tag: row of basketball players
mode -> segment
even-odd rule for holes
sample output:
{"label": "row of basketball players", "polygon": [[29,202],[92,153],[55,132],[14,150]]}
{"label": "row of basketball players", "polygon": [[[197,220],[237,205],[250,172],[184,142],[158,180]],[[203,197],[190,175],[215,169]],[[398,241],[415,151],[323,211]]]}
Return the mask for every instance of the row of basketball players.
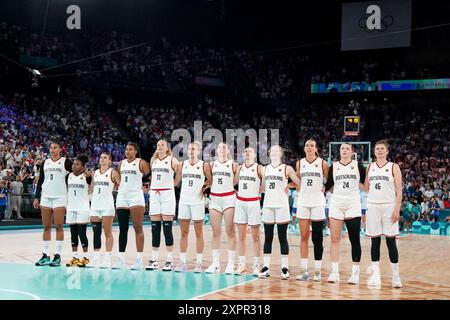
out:
{"label": "row of basketball players", "polygon": [[[301,233],[300,256],[300,271],[296,278],[305,281],[311,277],[308,271],[308,242],[311,233],[315,262],[312,277],[313,281],[321,281],[321,266],[323,250],[323,225],[325,218],[325,191],[332,190],[329,206],[329,225],[331,233],[331,269],[328,282],[339,282],[339,244],[344,223],[351,243],[352,269],[348,283],[359,284],[361,251],[360,236],[361,214],[360,190],[367,191],[366,235],[371,237],[372,274],[367,285],[377,286],[381,284],[379,267],[381,236],[385,236],[392,268],[392,287],[401,287],[396,240],[399,230],[398,226],[402,181],[401,172],[398,165],[387,160],[389,146],[386,140],[378,141],[373,148],[376,160],[367,167],[352,159],[353,145],[343,143],[340,147],[340,160],[329,166],[318,154],[316,141],[311,139],[305,142],[304,149],[306,156],[298,161],[295,168],[282,163],[283,151],[279,145],[270,147],[270,164],[263,166],[255,162],[256,152],[251,148],[245,148],[244,163],[240,166],[230,158],[228,147],[224,142],[218,145],[215,161],[208,163],[199,159],[201,145],[195,141],[188,146],[188,160],[180,162],[172,156],[169,144],[164,140],[159,141],[150,162],[141,159],[138,144],[128,143],[124,157],[116,169],[112,167],[112,156],[106,152],[100,156],[99,167],[95,172],[86,172],[87,156],[81,155],[72,161],[61,156],[61,145],[56,142],[51,144],[49,157],[41,167],[34,203],[35,208],[40,208],[43,225],[43,255],[35,265],[60,266],[64,234],[63,227],[65,215],[71,231],[71,239],[74,256],[67,266],[85,266],[88,262],[86,228],[88,223],[92,222],[94,249],[91,265],[107,268],[123,268],[125,263],[124,255],[126,250],[130,215],[135,233],[137,254],[132,270],[142,269],[144,244],[143,220],[144,210],[143,181],[150,180],[150,210],[152,241],[152,255],[146,270],[159,269],[159,250],[162,231],[165,239],[166,258],[161,270],[187,272],[187,250],[190,225],[193,220],[196,240],[196,253],[195,272],[221,273],[220,244],[223,219],[225,223],[228,252],[228,262],[225,269],[226,274],[246,274],[246,232],[249,225],[253,242],[253,265],[250,272],[261,278],[269,277],[275,224],[281,251],[281,279],[289,279],[289,249],[287,231],[290,219],[288,187],[299,188],[297,210]],[[209,213],[212,230],[212,264],[203,271],[202,263],[204,247],[203,224],[205,213],[204,195],[210,187]],[[181,234],[179,264],[176,268],[173,259],[173,240],[172,226],[176,204],[174,188],[181,183],[178,216]],[[116,215],[119,222],[119,256],[114,266],[111,261],[113,243],[112,224]],[[49,252],[52,222],[56,230],[56,251],[52,261]],[[106,252],[100,262],[101,234],[104,229]],[[261,256],[260,225],[262,221],[264,228],[263,262]],[[85,254],[80,258],[76,252],[80,242]],[[118,193],[114,204],[113,192],[117,187]],[[264,196],[262,209],[259,200],[262,192]],[[236,248],[239,261],[236,269],[235,262]],[[237,226],[238,236],[234,235]]]}

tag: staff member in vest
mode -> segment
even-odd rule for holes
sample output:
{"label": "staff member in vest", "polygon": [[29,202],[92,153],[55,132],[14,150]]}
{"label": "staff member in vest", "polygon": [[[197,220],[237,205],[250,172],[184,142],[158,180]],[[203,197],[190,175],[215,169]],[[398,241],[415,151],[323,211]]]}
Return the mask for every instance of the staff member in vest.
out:
{"label": "staff member in vest", "polygon": [[[63,227],[65,214],[67,203],[67,190],[66,177],[68,173],[72,172],[72,162],[68,159],[61,156],[61,144],[58,142],[52,142],[50,146],[50,157],[43,162],[40,168],[39,178],[36,190],[35,198],[32,206],[36,209],[40,207],[42,222],[44,226],[43,235],[43,256],[36,262],[35,266],[43,266],[47,265],[54,266],[60,266],[61,262],[61,253],[63,245],[64,235]],[[54,258],[50,262],[50,248],[52,221],[56,230],[56,248]]]}
{"label": "staff member in vest", "polygon": [[126,159],[122,160],[118,166],[118,171],[120,175],[120,183],[116,202],[117,214],[119,222],[119,258],[114,267],[116,269],[122,269],[126,260],[124,256],[127,244],[129,223],[130,214],[135,232],[137,255],[135,264],[130,269],[135,270],[142,269],[142,264],[144,244],[143,219],[145,208],[144,196],[142,187],[143,181],[143,176],[149,174],[150,170],[148,162],[140,158],[140,153],[138,145],[133,142],[129,142],[126,147],[125,152]]}
{"label": "staff member in vest", "polygon": [[327,182],[325,186],[327,191],[333,188],[333,192],[330,201],[329,213],[331,234],[331,272],[327,281],[333,283],[340,281],[339,272],[339,259],[340,241],[344,222],[347,228],[349,240],[351,244],[352,258],[353,263],[351,275],[347,282],[351,284],[359,284],[360,269],[359,265],[361,257],[360,231],[361,219],[361,207],[359,188],[364,189],[365,173],[365,169],[362,164],[352,159],[353,147],[351,144],[343,143],[340,147],[340,161],[333,163],[329,171]]}
{"label": "staff member in vest", "polygon": [[271,256],[274,231],[274,225],[277,224],[277,230],[281,253],[281,279],[286,280],[289,278],[289,263],[288,259],[289,251],[289,246],[287,238],[287,230],[290,219],[289,207],[288,182],[289,177],[298,187],[300,180],[292,167],[282,163],[283,150],[279,145],[275,145],[270,148],[270,155],[271,163],[265,167],[262,179],[265,193],[262,212],[262,221],[264,224],[265,240],[264,245],[264,262],[263,267],[258,275],[262,279],[270,276],[270,260]]}
{"label": "staff member in vest", "polygon": [[23,193],[23,184],[21,181],[22,179],[20,175],[16,175],[16,180],[10,183],[11,191],[11,211],[16,211],[17,215],[17,219],[24,219],[21,215],[22,191]]}
{"label": "staff member in vest", "polygon": [[247,226],[251,226],[251,231],[253,243],[253,254],[254,260],[252,270],[253,275],[258,275],[260,268],[260,261],[261,249],[260,236],[261,214],[260,202],[261,182],[261,178],[263,174],[263,167],[255,162],[256,154],[255,150],[249,147],[244,150],[244,163],[238,169],[236,176],[238,179],[238,193],[236,199],[236,204],[234,222],[237,226],[238,230],[239,242],[238,248],[239,260],[238,268],[235,274],[244,274],[246,271],[245,257],[246,253],[246,240]]}
{"label": "staff member in vest", "polygon": [[205,204],[204,193],[206,189],[210,187],[212,178],[210,165],[197,158],[201,149],[201,144],[197,142],[190,143],[187,151],[189,159],[182,162],[178,167],[175,186],[181,181],[181,188],[179,204],[178,217],[180,224],[181,237],[180,242],[180,265],[174,270],[178,272],[183,272],[187,271],[187,252],[190,221],[194,220],[194,227],[196,238],[196,260],[194,272],[202,272],[202,260],[204,247],[203,230],[203,224],[205,216]]}
{"label": "staff member in vest", "polygon": [[365,185],[367,193],[366,236],[371,237],[372,274],[368,280],[368,286],[381,287],[379,263],[380,257],[381,235],[385,235],[393,274],[392,279],[392,287],[397,288],[402,288],[399,272],[399,257],[396,242],[396,238],[399,234],[399,226],[398,224],[402,199],[402,176],[398,164],[388,161],[387,156],[389,152],[389,143],[385,140],[381,140],[375,143],[374,151],[376,158],[376,162],[371,163],[367,169]]}
{"label": "staff member in vest", "polygon": [[324,177],[327,177],[329,168],[327,163],[319,155],[317,149],[317,141],[310,139],[306,141],[304,149],[306,156],[296,162],[296,171],[301,181],[300,191],[298,196],[297,217],[299,220],[301,237],[300,246],[300,272],[295,279],[305,281],[309,280],[308,265],[308,245],[310,234],[310,225],[312,230],[311,235],[314,249],[315,269],[313,281],[321,281],[321,266],[323,251],[323,226],[326,219],[325,212],[326,201],[324,193]]}
{"label": "staff member in vest", "polygon": [[151,168],[150,199],[150,216],[152,227],[152,258],[145,270],[154,270],[158,269],[158,255],[161,237],[161,224],[163,224],[163,230],[167,252],[166,257],[166,261],[162,269],[164,271],[171,271],[174,269],[173,258],[173,237],[172,226],[176,207],[174,187],[174,176],[175,170],[179,164],[178,160],[172,157],[172,153],[169,145],[166,140],[159,140],[157,143],[157,148],[151,159],[150,168]]}
{"label": "staff member in vest", "polygon": [[235,176],[238,165],[233,160],[229,154],[229,147],[224,143],[219,143],[216,150],[217,159],[211,163],[213,181],[212,181],[209,208],[211,223],[213,234],[212,247],[213,263],[204,271],[208,273],[220,273],[220,243],[222,228],[222,217],[225,221],[225,225],[228,245],[228,262],[225,271],[226,274],[234,274],[234,264],[236,245],[234,218],[236,196],[234,188],[235,182]]}
{"label": "staff member in vest", "polygon": [[[92,197],[90,217],[93,229],[94,239],[94,249],[93,260],[90,266],[99,266],[102,268],[111,268],[111,254],[114,241],[112,231],[112,225],[115,215],[115,211],[113,191],[120,183],[120,177],[118,172],[112,168],[113,160],[112,156],[109,152],[104,152],[100,155],[99,164],[100,168],[95,171],[93,177],[93,181],[91,184]],[[103,261],[101,263],[99,254],[101,247],[101,239],[102,227],[103,227],[106,239],[105,243],[106,249]]]}
{"label": "staff member in vest", "polygon": [[[67,176],[68,194],[67,204],[66,223],[70,225],[71,240],[73,256],[71,260],[65,265],[69,267],[74,266],[85,267],[89,262],[87,253],[88,251],[88,240],[86,235],[87,225],[90,219],[89,214],[90,209],[88,193],[92,178],[89,173],[85,171],[85,166],[89,159],[86,155],[79,155],[73,162],[72,169],[74,171]],[[78,255],[78,245],[80,241],[83,252],[83,256],[81,259]]]}

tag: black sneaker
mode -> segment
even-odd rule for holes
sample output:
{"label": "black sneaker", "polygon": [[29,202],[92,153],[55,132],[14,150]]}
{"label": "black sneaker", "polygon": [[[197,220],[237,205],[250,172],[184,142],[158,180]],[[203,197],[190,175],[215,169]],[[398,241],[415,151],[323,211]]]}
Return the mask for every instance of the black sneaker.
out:
{"label": "black sneaker", "polygon": [[289,273],[288,268],[284,267],[281,270],[281,277],[284,281],[285,280],[289,279],[290,275],[289,277]]}
{"label": "black sneaker", "polygon": [[268,267],[266,266],[264,266],[260,271],[260,273],[258,275],[259,278],[265,278],[270,277],[270,272]]}
{"label": "black sneaker", "polygon": [[59,267],[61,264],[61,258],[59,254],[55,254],[53,259],[50,263],[49,265],[52,267]]}
{"label": "black sneaker", "polygon": [[35,266],[45,266],[50,264],[50,258],[47,254],[43,254],[43,255],[35,264]]}

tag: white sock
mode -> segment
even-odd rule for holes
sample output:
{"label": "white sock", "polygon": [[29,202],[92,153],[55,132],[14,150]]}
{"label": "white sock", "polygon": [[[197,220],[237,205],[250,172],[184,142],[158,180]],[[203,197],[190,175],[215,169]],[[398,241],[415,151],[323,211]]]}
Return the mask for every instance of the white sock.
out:
{"label": "white sock", "polygon": [[152,255],[152,260],[154,261],[158,261],[158,257],[159,251],[154,249],[153,248]]}
{"label": "white sock", "polygon": [[99,257],[100,252],[98,251],[94,251],[92,255],[94,259],[98,259]]}
{"label": "white sock", "polygon": [[301,268],[306,269],[308,268],[308,259],[305,259],[301,258]]}
{"label": "white sock", "polygon": [[220,250],[212,250],[213,256],[213,264],[216,265],[220,265]]}
{"label": "white sock", "polygon": [[260,263],[260,257],[254,257],[254,265],[259,265]]}
{"label": "white sock", "polygon": [[282,255],[281,258],[281,267],[284,268],[289,268],[288,261],[288,255]]}
{"label": "white sock", "polygon": [[196,258],[196,262],[197,264],[201,264],[202,262],[203,254],[201,253],[197,253]]}
{"label": "white sock", "polygon": [[239,265],[245,265],[246,259],[246,257],[244,256],[239,256]]}
{"label": "white sock", "polygon": [[316,270],[320,270],[321,268],[321,262],[323,261],[319,260],[315,260],[315,268]]}
{"label": "white sock", "polygon": [[377,262],[372,262],[372,270],[374,274],[378,274],[379,276],[380,272],[379,265],[379,261],[375,261]]}
{"label": "white sock", "polygon": [[185,252],[180,252],[180,262],[184,264],[186,264],[187,258],[187,253]]}
{"label": "white sock", "polygon": [[394,276],[398,276],[399,274],[399,263],[391,263],[391,265],[392,271]]}
{"label": "white sock", "polygon": [[124,261],[125,252],[119,252],[118,257],[120,260]]}
{"label": "white sock", "polygon": [[137,260],[142,260],[143,256],[143,252],[137,252]]}
{"label": "white sock", "polygon": [[42,252],[47,255],[51,254],[49,252],[50,242],[52,241],[44,240],[43,243],[43,247]]}
{"label": "white sock", "polygon": [[352,273],[360,273],[360,266],[358,265],[354,265],[356,264],[352,265]]}
{"label": "white sock", "polygon": [[268,253],[267,255],[265,254],[263,259],[264,261],[264,266],[268,267],[269,269],[270,263],[271,256]]}
{"label": "white sock", "polygon": [[172,262],[173,260],[173,252],[167,252],[166,255],[166,261],[168,262]]}
{"label": "white sock", "polygon": [[339,263],[337,262],[331,262],[331,268],[332,272],[340,273],[339,272]]}
{"label": "white sock", "polygon": [[228,265],[234,265],[235,253],[235,251],[229,250],[228,253]]}
{"label": "white sock", "polygon": [[63,242],[65,241],[61,240],[56,240],[56,249],[55,254],[61,255],[61,253],[63,246]]}

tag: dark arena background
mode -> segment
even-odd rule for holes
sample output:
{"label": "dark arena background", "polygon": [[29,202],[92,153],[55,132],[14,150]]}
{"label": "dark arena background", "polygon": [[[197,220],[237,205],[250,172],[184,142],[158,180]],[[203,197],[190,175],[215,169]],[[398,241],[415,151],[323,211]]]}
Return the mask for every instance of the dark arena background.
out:
{"label": "dark arena background", "polygon": [[[0,9],[0,300],[242,300],[344,300],[450,300],[450,142],[450,3],[443,1],[400,0],[364,1],[308,1],[150,0],[2,0]],[[350,148],[352,163],[363,165],[367,181],[376,164],[376,141],[388,140],[389,184],[400,176],[392,193],[397,202],[398,224],[392,234],[368,234],[367,223],[376,210],[368,208],[372,191],[356,181],[356,203],[359,234],[350,236],[350,223],[337,231],[331,230],[333,191],[320,181],[318,196],[325,203],[315,208],[325,220],[317,230],[314,218],[303,218],[302,194],[310,185],[300,173],[308,169],[309,154],[318,153],[326,170],[332,166],[347,170],[341,159],[343,145]],[[68,174],[81,162],[81,187],[97,179],[104,151],[112,156],[111,166],[118,176],[111,196],[112,216],[93,221],[93,201],[85,223],[73,224],[74,213],[55,197],[46,198],[58,169]],[[218,166],[223,166],[219,142],[226,142],[230,164],[225,170],[248,168],[244,148],[253,147],[259,167],[253,173],[265,188],[256,190],[257,215],[235,224],[240,199],[219,211],[217,192],[229,192],[216,184]],[[186,205],[180,203],[184,179],[177,185],[177,174],[187,169],[193,140],[200,141],[198,157],[212,173],[211,192],[206,179],[199,211],[200,219],[179,218]],[[275,182],[268,183],[278,150],[275,145],[282,146],[281,166],[287,165],[279,180],[290,184],[279,188],[288,220],[270,229],[265,212]],[[142,185],[137,188],[145,212],[124,199],[128,173],[136,148],[127,144],[135,141],[141,152]],[[339,282],[329,274],[337,270],[331,259],[331,247],[340,241]],[[374,241],[381,239],[378,286],[371,286],[378,263],[374,255]],[[56,192],[70,192],[78,175],[71,174]],[[175,175],[166,181],[168,188],[154,189],[165,170]],[[230,189],[240,197],[244,191],[230,177]],[[157,147],[172,149],[171,166]],[[274,237],[270,263],[270,278],[267,270],[270,237]],[[361,244],[360,262],[354,259],[356,242]],[[113,235],[112,252],[105,237],[107,229]],[[173,189],[175,200],[160,200]],[[318,258],[318,241],[323,243],[323,259]],[[61,169],[60,156],[73,166]],[[318,176],[328,183],[329,177],[319,168]],[[202,232],[204,240],[203,257],[198,241]],[[307,164],[298,169],[297,161],[306,157]],[[357,272],[357,284],[346,281]],[[88,156],[86,163],[79,161],[80,154]],[[161,212],[152,215],[157,202]],[[210,264],[219,268],[209,273]],[[126,251],[120,249],[128,238]],[[188,247],[180,255],[180,245]],[[159,269],[149,270],[153,262]],[[310,254],[304,258],[305,245]],[[307,146],[313,140],[312,153]]]}

